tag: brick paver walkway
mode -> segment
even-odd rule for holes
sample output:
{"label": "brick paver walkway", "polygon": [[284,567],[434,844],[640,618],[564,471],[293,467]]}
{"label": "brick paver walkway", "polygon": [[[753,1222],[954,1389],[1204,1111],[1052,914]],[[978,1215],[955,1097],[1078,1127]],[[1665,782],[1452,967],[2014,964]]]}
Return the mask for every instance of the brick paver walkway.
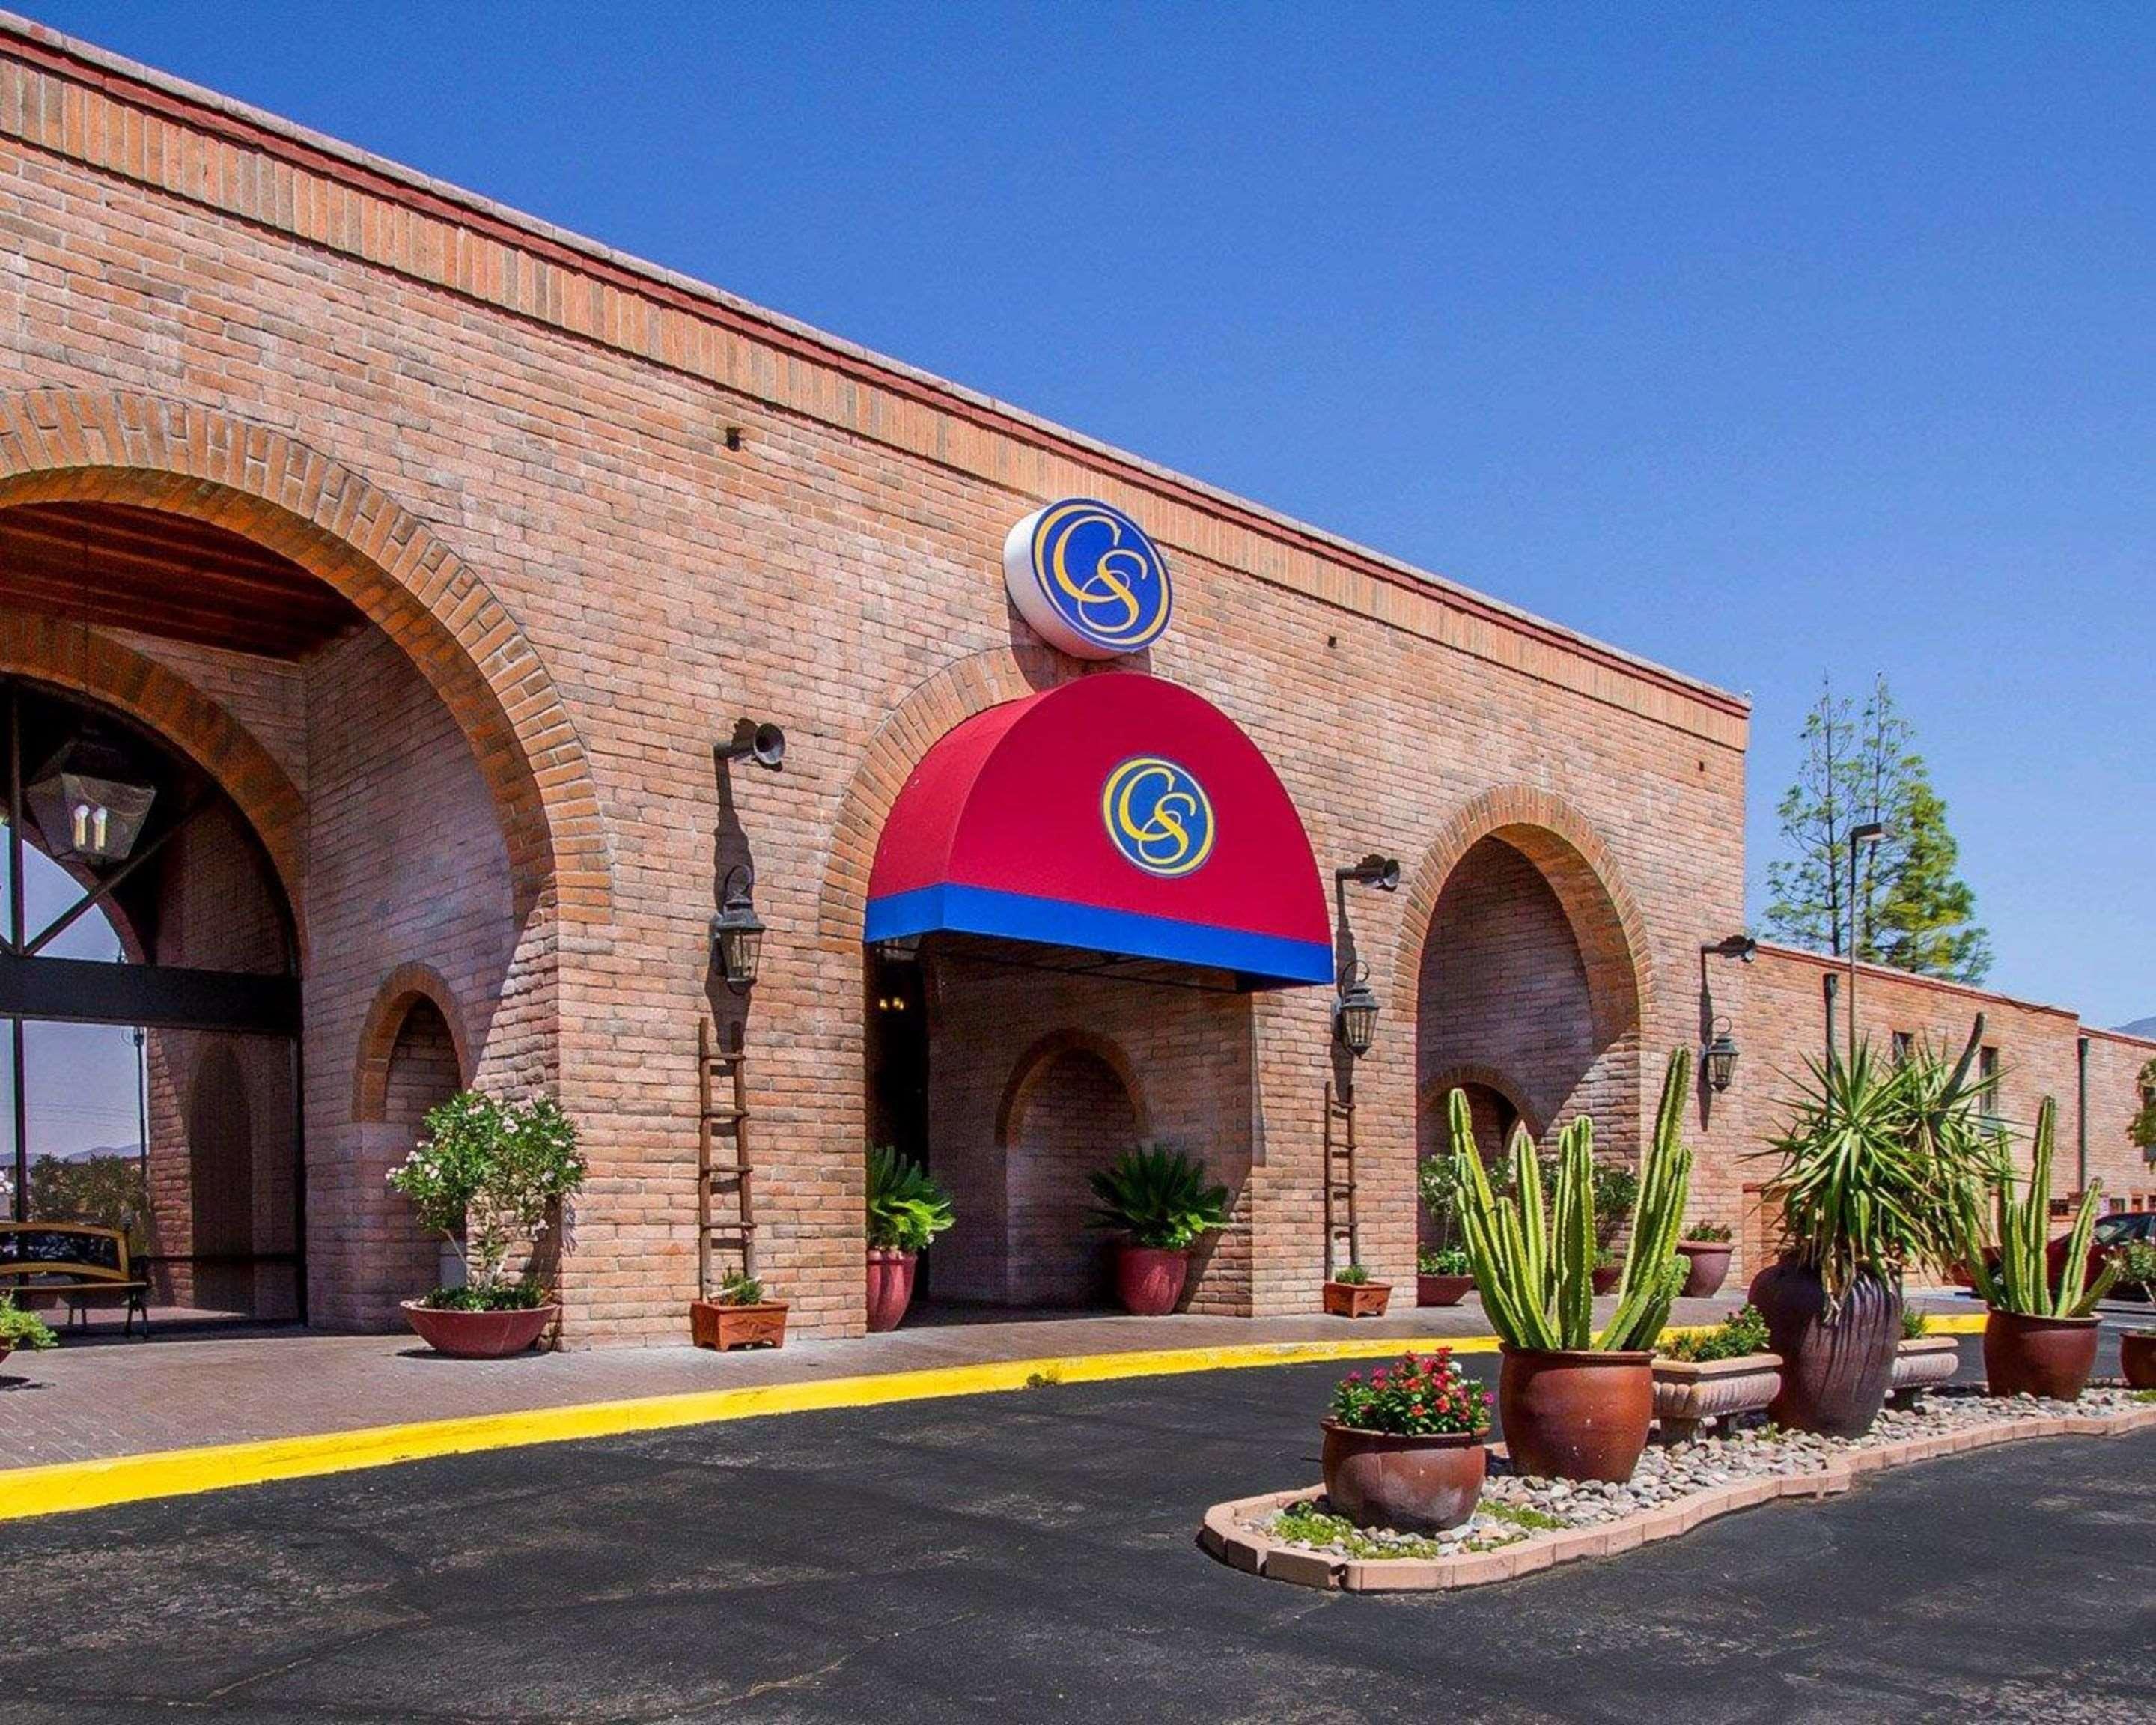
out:
{"label": "brick paver walkway", "polygon": [[[44,1353],[18,1353],[0,1366],[0,1468],[649,1396],[1015,1359],[1143,1350],[1412,1336],[1487,1334],[1487,1322],[1473,1299],[1455,1309],[1399,1308],[1383,1319],[1354,1322],[1314,1316],[1259,1320],[1180,1315],[1166,1318],[1087,1316],[1012,1322],[914,1323],[888,1335],[835,1342],[791,1342],[782,1350],[720,1355],[686,1347],[533,1353],[501,1362],[454,1361],[424,1350],[413,1336],[327,1336],[298,1331],[68,1345]],[[1712,1322],[1732,1301],[1681,1301],[1677,1322]]]}

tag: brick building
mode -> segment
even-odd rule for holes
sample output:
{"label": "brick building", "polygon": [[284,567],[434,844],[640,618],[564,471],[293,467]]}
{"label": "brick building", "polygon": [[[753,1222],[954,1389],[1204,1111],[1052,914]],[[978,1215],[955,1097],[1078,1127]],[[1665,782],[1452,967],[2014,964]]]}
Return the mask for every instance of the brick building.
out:
{"label": "brick building", "polygon": [[[1414,1166],[1457,1083],[1492,1131],[1593,1111],[1611,1150],[1636,1149],[1666,1049],[1699,1040],[1703,947],[1743,928],[1743,701],[572,235],[23,23],[0,33],[0,660],[27,773],[67,736],[101,734],[160,792],[150,836],[189,818],[106,901],[137,980],[32,978],[19,952],[1,963],[16,1021],[95,997],[114,1023],[152,1020],[153,1216],[171,1294],[370,1327],[434,1280],[434,1250],[384,1181],[429,1105],[460,1084],[554,1092],[579,1122],[593,1170],[557,1268],[572,1343],[680,1339],[698,1276],[698,1037],[740,1039],[755,1117],[760,1267],[811,1334],[860,1327],[862,1152],[871,1134],[921,1149],[959,1200],[962,1224],[931,1255],[937,1296],[1063,1307],[1093,1297],[1083,1175],[1141,1136],[1201,1151],[1235,1199],[1189,1298],[1224,1313],[1310,1310],[1326,1266],[1321,1157],[1327,1088],[1353,1089],[1364,1261],[1404,1277],[1415,1246]],[[1819,1028],[1818,964],[1770,950],[1705,977],[1746,1050],[1736,1086],[1697,1106],[1698,1213],[1737,1219],[1776,1091]],[[1859,991],[1866,1028],[1948,1032],[1982,1004],[2020,1091],[2056,1090],[2076,1131],[2078,1028],[2071,1015],[1874,973]],[[1061,501],[1093,499],[1069,548],[1152,632],[1059,622],[1005,552],[1037,568]],[[2121,1186],[2144,1182],[2123,1130],[2148,1045],[2088,1034],[2089,1168]],[[716,969],[709,925],[731,886],[748,880],[765,934],[758,980],[737,994]],[[1332,1033],[1335,957],[1361,966],[1383,1007],[1374,1047],[1354,1060]],[[783,772],[715,754],[743,716],[784,727]],[[1403,863],[1396,894],[1335,880],[1373,852]],[[1139,798],[1120,838],[1102,785]],[[1117,737],[1115,760],[1063,742]]]}

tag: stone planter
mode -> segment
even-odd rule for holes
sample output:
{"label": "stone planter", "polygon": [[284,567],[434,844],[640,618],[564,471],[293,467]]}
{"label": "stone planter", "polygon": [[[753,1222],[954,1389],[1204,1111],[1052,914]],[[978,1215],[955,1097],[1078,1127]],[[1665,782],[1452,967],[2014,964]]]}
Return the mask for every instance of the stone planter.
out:
{"label": "stone planter", "polygon": [[866,1325],[871,1334],[895,1330],[908,1309],[914,1288],[918,1254],[891,1249],[870,1247],[866,1253]]}
{"label": "stone planter", "polygon": [[788,1304],[779,1301],[743,1305],[700,1301],[692,1302],[690,1309],[692,1341],[696,1346],[721,1351],[756,1347],[781,1348],[783,1344]]}
{"label": "stone planter", "polygon": [[1457,1306],[1476,1286],[1474,1276],[1465,1274],[1417,1274],[1417,1306],[1423,1307],[1447,1307]]}
{"label": "stone planter", "polygon": [[561,1308],[552,1304],[528,1309],[498,1311],[455,1311],[429,1308],[415,1300],[400,1302],[410,1327],[434,1351],[455,1358],[496,1359],[515,1355],[531,1347],[555,1323]]}
{"label": "stone planter", "polygon": [[1322,1461],[1326,1493],[1332,1509],[1359,1526],[1423,1534],[1435,1533],[1459,1526],[1471,1517],[1486,1475],[1486,1451],[1482,1432],[1410,1435],[1369,1431],[1325,1420]]}
{"label": "stone planter", "polygon": [[1383,1317],[1389,1302],[1391,1285],[1383,1283],[1346,1283],[1328,1280],[1322,1287],[1323,1309],[1327,1315],[1352,1318]]}
{"label": "stone planter", "polygon": [[2093,1372],[2100,1340],[2100,1317],[2039,1317],[1994,1309],[1989,1314],[1982,1341],[1988,1390],[1994,1397],[2024,1394],[2064,1401],[2076,1400]]}
{"label": "stone planter", "polygon": [[1497,1404],[1502,1435],[1515,1471],[1536,1476],[1623,1482],[1630,1479],[1650,1436],[1654,1411],[1653,1355],[1645,1352],[1547,1351],[1519,1349],[1502,1348]]}
{"label": "stone planter", "polygon": [[2156,1330],[2128,1332],[2121,1337],[2120,1348],[2123,1374],[2129,1387],[2138,1389],[2156,1389]]}
{"label": "stone planter", "polygon": [[1675,1250],[1687,1260],[1687,1276],[1680,1291],[1682,1297],[1709,1298],[1720,1290],[1728,1273],[1734,1250],[1732,1242],[1679,1241]]}
{"label": "stone planter", "polygon": [[1960,1366],[1957,1338],[1949,1335],[1903,1337],[1900,1342],[1890,1381],[1890,1404],[1902,1411],[1916,1408],[1922,1392],[1950,1381]]}
{"label": "stone planter", "polygon": [[1748,1296],[1768,1322],[1771,1348],[1784,1358],[1783,1387],[1768,1411],[1776,1424],[1842,1439],[1861,1437],[1869,1430],[1884,1402],[1899,1347],[1902,1305],[1899,1292],[1874,1277],[1860,1276],[1846,1291],[1840,1312],[1829,1322],[1825,1289],[1816,1271],[1787,1256],[1754,1277]]}
{"label": "stone planter", "polygon": [[1117,1298],[1127,1312],[1141,1316],[1161,1316],[1173,1312],[1179,1301],[1187,1275],[1188,1257],[1187,1250],[1144,1247],[1126,1243],[1117,1249],[1115,1273]]}
{"label": "stone planter", "polygon": [[1708,1420],[1726,1420],[1741,1414],[1763,1411],[1780,1390],[1782,1359],[1774,1353],[1758,1353],[1708,1362],[1688,1362],[1656,1358],[1653,1364],[1654,1409],[1663,1442],[1674,1444],[1693,1437]]}

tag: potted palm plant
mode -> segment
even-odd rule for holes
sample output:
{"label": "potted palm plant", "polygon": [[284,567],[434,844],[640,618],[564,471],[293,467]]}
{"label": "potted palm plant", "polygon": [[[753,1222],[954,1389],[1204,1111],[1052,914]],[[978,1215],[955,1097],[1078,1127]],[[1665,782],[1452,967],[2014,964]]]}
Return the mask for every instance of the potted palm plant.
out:
{"label": "potted palm plant", "polygon": [[1163,1315],[1174,1310],[1182,1296],[1191,1249],[1205,1233],[1224,1227],[1229,1193],[1224,1186],[1206,1184],[1204,1163],[1169,1147],[1144,1143],[1127,1149],[1109,1168],[1095,1171],[1088,1178],[1097,1201],[1093,1225],[1122,1231],[1114,1268],[1117,1296],[1127,1312],[1142,1316]]}
{"label": "potted palm plant", "polygon": [[1501,1424],[1515,1468],[1534,1476],[1616,1481],[1629,1480],[1650,1435],[1654,1407],[1651,1348],[1665,1324],[1676,1290],[1673,1247],[1686,1202],[1691,1155],[1680,1132],[1691,1068],[1688,1051],[1678,1050],[1668,1063],[1653,1142],[1640,1171],[1638,1204],[1618,1283],[1616,1311],[1599,1336],[1591,1329],[1594,1244],[1593,1123],[1578,1117],[1561,1133],[1553,1201],[1546,1207],[1534,1147],[1523,1130],[1515,1134],[1511,1153],[1516,1198],[1494,1194],[1476,1151],[1467,1099],[1456,1090],[1450,1101],[1454,1153],[1461,1177],[1460,1219],[1484,1307],[1502,1343],[1498,1398]]}
{"label": "potted palm plant", "polygon": [[1890,1063],[1875,1059],[1868,1045],[1809,1064],[1810,1084],[1794,1104],[1790,1127],[1763,1154],[1777,1157],[1785,1252],[1753,1279],[1748,1297],[1767,1318],[1772,1348],[1784,1358],[1783,1387],[1768,1412],[1777,1424],[1835,1437],[1861,1437],[1876,1420],[1890,1386],[1901,1337],[1902,1272],[1910,1263],[1945,1264],[1956,1250],[1955,1194],[1962,1182],[1995,1168],[2001,1150],[1981,1110],[1992,1081],[1970,1078],[1984,1026],[1980,1016],[1958,1061],[1950,1066],[1937,1051],[1918,1045]]}
{"label": "potted palm plant", "polygon": [[1332,1510],[1358,1525],[1427,1535],[1459,1526],[1472,1517],[1486,1476],[1490,1395],[1459,1371],[1446,1348],[1422,1357],[1409,1353],[1364,1377],[1353,1371],[1336,1387],[1329,1417],[1324,1420],[1322,1460],[1327,1497]]}
{"label": "potted palm plant", "polygon": [[538,1339],[557,1319],[560,1307],[529,1267],[514,1279],[508,1275],[508,1257],[520,1244],[533,1252],[564,1202],[581,1187],[586,1171],[572,1122],[552,1099],[543,1096],[514,1103],[467,1090],[436,1106],[424,1119],[423,1135],[403,1163],[388,1173],[388,1183],[411,1201],[422,1223],[449,1241],[465,1269],[463,1286],[439,1287],[424,1298],[401,1302],[413,1329],[435,1351],[459,1358],[498,1358],[522,1351]]}
{"label": "potted palm plant", "polygon": [[866,1191],[867,1327],[872,1333],[891,1331],[901,1322],[912,1296],[918,1254],[954,1224],[954,1212],[947,1194],[917,1163],[887,1147],[871,1147],[868,1153]]}
{"label": "potted palm plant", "polygon": [[1681,1297],[1700,1298],[1711,1297],[1720,1290],[1727,1275],[1733,1254],[1732,1230],[1727,1225],[1702,1219],[1690,1225],[1676,1246],[1677,1252],[1687,1260],[1686,1281],[1680,1291]]}
{"label": "potted palm plant", "polygon": [[[2156,1389],[2156,1327],[2125,1331],[2120,1340],[2122,1371],[2129,1387],[2138,1389]],[[2114,1253],[2119,1285],[2138,1288],[2143,1300],[2156,1301],[2156,1244],[2138,1240],[2128,1243]]]}
{"label": "potted palm plant", "polygon": [[767,1299],[764,1283],[743,1270],[726,1274],[711,1299],[693,1301],[690,1307],[692,1341],[696,1346],[719,1351],[765,1346],[777,1348],[783,1346],[788,1307],[784,1301]]}
{"label": "potted palm plant", "polygon": [[0,1363],[4,1363],[13,1350],[20,1348],[35,1352],[59,1346],[56,1333],[33,1312],[18,1308],[10,1295],[0,1295]]}
{"label": "potted palm plant", "polygon": [[2092,1182],[2076,1211],[2056,1286],[2047,1266],[2056,1112],[2055,1099],[2045,1096],[2038,1111],[2030,1177],[2018,1198],[2014,1177],[2002,1168],[1989,1186],[1996,1236],[1995,1259],[1987,1234],[1983,1200],[1974,1183],[1964,1183],[1956,1197],[1963,1258],[1989,1310],[1983,1337],[1987,1384],[1993,1395],[2025,1394],[2069,1401],[2077,1399],[2094,1370],[2100,1337],[2095,1307],[2120,1273],[2114,1259],[2091,1279],[2089,1245],[2100,1204],[2101,1182]]}

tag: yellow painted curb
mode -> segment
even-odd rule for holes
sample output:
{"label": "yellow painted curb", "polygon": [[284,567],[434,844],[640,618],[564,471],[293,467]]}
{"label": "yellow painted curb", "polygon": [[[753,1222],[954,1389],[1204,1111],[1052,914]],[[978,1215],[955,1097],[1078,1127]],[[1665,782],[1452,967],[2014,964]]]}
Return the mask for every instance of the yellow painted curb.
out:
{"label": "yellow painted curb", "polygon": [[588,1439],[798,1412],[862,1407],[1065,1384],[1378,1357],[1446,1348],[1459,1354],[1496,1352],[1496,1336],[1358,1338],[1042,1358],[576,1404],[0,1471],[0,1522],[499,1449]]}

